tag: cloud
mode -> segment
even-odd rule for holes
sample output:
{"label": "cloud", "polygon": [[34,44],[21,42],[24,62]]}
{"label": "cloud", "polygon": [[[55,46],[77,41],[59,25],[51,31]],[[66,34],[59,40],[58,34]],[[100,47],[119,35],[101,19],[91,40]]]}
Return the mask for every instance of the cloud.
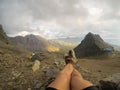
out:
{"label": "cloud", "polygon": [[22,31],[18,33],[18,36],[25,36],[31,33],[26,31]]}
{"label": "cloud", "polygon": [[19,35],[25,35],[31,33],[32,33],[43,36],[43,37],[48,38],[68,37],[70,36],[73,37],[79,37],[91,32],[100,34],[103,38],[112,38],[116,39],[120,38],[119,33],[120,33],[119,29],[120,29],[119,25],[120,21],[120,0],[114,0],[116,1],[110,0],[0,0],[0,22],[3,26],[8,35],[12,36]]}

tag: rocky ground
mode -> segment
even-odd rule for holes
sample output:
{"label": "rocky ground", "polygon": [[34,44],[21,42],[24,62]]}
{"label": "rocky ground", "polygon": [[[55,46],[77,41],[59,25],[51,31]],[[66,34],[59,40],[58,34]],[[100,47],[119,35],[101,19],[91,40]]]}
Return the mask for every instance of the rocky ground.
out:
{"label": "rocky ground", "polygon": [[86,70],[88,70],[90,74],[86,77],[87,79],[91,81],[95,84],[99,83],[98,82],[98,81],[103,80],[103,79],[111,76],[111,75],[120,73],[120,59],[116,58],[112,58],[114,59],[101,59],[103,60],[99,59],[95,60],[97,59],[83,59],[79,60],[78,64],[83,68]]}
{"label": "rocky ground", "polygon": [[[50,81],[54,79],[56,74],[64,65],[61,61],[61,65],[62,66],[58,66],[60,63],[56,61],[55,57],[56,56],[51,53],[46,52],[45,55],[43,54],[40,55],[44,57],[44,58],[42,62],[41,61],[40,69],[38,71],[34,72],[32,71],[32,67],[34,63],[30,60],[28,58],[30,54],[26,53],[13,53],[12,51],[10,52],[6,52],[6,50],[2,49],[0,52],[0,90],[31,90],[38,89],[42,90],[42,88],[46,87],[46,86]],[[51,57],[52,56],[54,57]]]}
{"label": "rocky ground", "polygon": [[[65,64],[63,58],[63,54],[61,53],[48,53],[50,52],[40,53],[40,55],[45,58],[41,61],[40,68],[38,71],[34,72],[32,70],[32,66],[35,63],[28,59],[30,52],[23,53],[19,52],[17,53],[13,53],[13,51],[9,52],[3,49],[0,52],[0,90],[44,90],[47,85],[54,80],[57,73],[63,68]],[[84,77],[88,80],[95,84],[98,84],[99,81],[104,79],[108,77],[108,76],[111,77],[107,79],[110,79],[113,74],[117,74],[117,77],[119,77],[120,65],[120,58],[118,57],[116,58],[100,60],[102,59],[79,59],[75,66],[79,72],[81,72]],[[117,79],[118,81],[118,78]]]}

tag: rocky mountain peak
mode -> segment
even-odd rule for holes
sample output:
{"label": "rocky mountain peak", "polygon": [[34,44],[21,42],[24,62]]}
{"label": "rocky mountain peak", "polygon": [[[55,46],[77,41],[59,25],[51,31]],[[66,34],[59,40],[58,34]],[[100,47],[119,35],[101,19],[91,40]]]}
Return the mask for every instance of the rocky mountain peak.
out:
{"label": "rocky mountain peak", "polygon": [[105,50],[108,51],[114,51],[113,47],[104,41],[98,34],[94,34],[90,32],[85,36],[84,40],[82,40],[82,42],[74,49],[77,57],[79,58],[80,57],[84,57],[88,56],[101,54],[105,52]]}
{"label": "rocky mountain peak", "polygon": [[90,32],[85,36],[85,37],[83,41],[84,42],[88,42],[88,43],[97,41],[104,42],[104,41],[98,34],[94,34]]}

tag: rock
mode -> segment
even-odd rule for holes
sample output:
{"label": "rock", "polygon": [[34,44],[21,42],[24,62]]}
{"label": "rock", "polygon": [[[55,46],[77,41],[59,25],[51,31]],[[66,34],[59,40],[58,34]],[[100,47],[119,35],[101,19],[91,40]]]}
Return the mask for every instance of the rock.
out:
{"label": "rock", "polygon": [[4,54],[2,50],[0,50],[0,54]]}
{"label": "rock", "polygon": [[33,90],[30,88],[28,88],[28,90]]}
{"label": "rock", "polygon": [[113,74],[113,75],[100,81],[98,85],[96,86],[101,90],[120,90],[120,73],[116,73],[118,74]]}
{"label": "rock", "polygon": [[47,88],[49,84],[55,80],[55,78],[51,77],[52,78],[48,78],[44,83],[38,85],[41,85],[37,88],[40,88],[37,90],[45,90],[45,88]]}
{"label": "rock", "polygon": [[120,81],[120,73],[115,73],[117,74],[114,74],[104,79],[104,81],[110,81],[115,83],[119,83]]}
{"label": "rock", "polygon": [[28,62],[28,64],[27,62],[25,66],[29,68],[33,66],[34,65],[33,62]]}
{"label": "rock", "polygon": [[40,61],[36,60],[35,59],[34,65],[32,67],[33,72],[37,72],[35,71],[39,70],[40,66]]}
{"label": "rock", "polygon": [[103,81],[101,80],[99,85],[97,87],[101,90],[120,90],[120,86],[119,88],[120,85],[120,84],[118,84],[113,82],[107,81]]}
{"label": "rock", "polygon": [[55,61],[54,63],[58,68],[59,66],[59,62]]}
{"label": "rock", "polygon": [[57,68],[53,68],[46,71],[46,76],[49,77],[56,77],[57,74],[60,70]]}
{"label": "rock", "polygon": [[37,83],[35,87],[37,89],[39,89],[42,85],[42,83]]}
{"label": "rock", "polygon": [[22,73],[14,70],[12,71],[13,79],[19,77]]}
{"label": "rock", "polygon": [[98,72],[103,72],[100,70],[98,70]]}
{"label": "rock", "polygon": [[13,85],[13,82],[8,82],[8,85],[11,86]]}

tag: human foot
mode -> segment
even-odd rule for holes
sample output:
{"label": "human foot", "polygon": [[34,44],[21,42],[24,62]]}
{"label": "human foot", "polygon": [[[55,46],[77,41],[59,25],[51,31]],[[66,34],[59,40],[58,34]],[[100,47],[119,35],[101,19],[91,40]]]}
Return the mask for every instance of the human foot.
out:
{"label": "human foot", "polygon": [[76,63],[76,58],[73,50],[69,50],[68,55],[66,55],[64,56],[65,60],[65,63],[68,64],[68,63],[72,64]]}

